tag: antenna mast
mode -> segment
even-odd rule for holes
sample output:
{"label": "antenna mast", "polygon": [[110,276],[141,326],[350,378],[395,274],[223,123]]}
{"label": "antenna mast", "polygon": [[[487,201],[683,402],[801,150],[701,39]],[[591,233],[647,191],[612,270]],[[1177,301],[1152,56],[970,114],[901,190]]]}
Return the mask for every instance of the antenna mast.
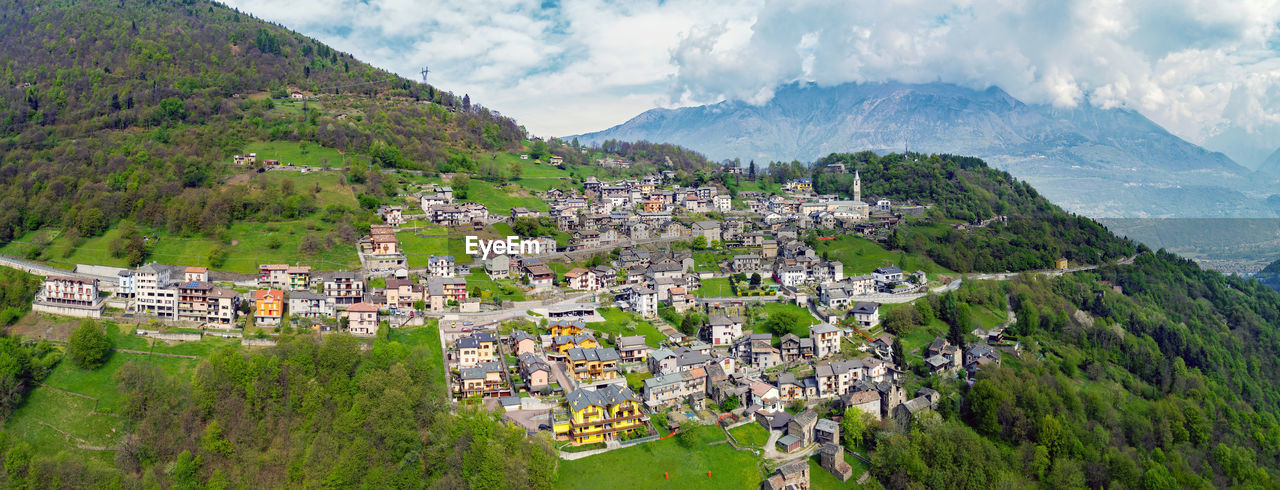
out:
{"label": "antenna mast", "polygon": [[428,67],[424,67],[420,73],[422,77],[422,81],[425,85],[427,83],[428,73],[429,73],[429,69]]}

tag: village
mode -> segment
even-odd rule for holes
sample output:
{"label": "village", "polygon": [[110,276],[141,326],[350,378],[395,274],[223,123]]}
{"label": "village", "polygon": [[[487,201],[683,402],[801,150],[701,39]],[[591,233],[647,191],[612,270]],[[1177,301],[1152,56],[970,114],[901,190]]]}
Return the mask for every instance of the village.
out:
{"label": "village", "polygon": [[[150,263],[132,270],[85,265],[67,274],[49,275],[32,306],[37,312],[76,317],[114,316],[141,324],[136,333],[164,340],[197,340],[205,335],[242,338],[245,345],[270,345],[272,332],[283,327],[372,338],[382,330],[437,323],[445,356],[445,381],[457,403],[504,408],[507,419],[532,433],[549,432],[573,458],[664,438],[688,423],[719,424],[727,430],[755,423],[771,434],[759,453],[783,463],[819,454],[822,467],[843,482],[855,476],[841,444],[839,422],[848,409],[907,427],[917,415],[937,408],[940,394],[924,386],[908,392],[903,380],[910,374],[893,350],[894,337],[880,328],[881,307],[957,288],[961,282],[886,263],[855,272],[813,247],[815,234],[883,239],[900,220],[923,215],[928,205],[863,202],[857,173],[851,199],[813,194],[810,179],[787,181],[781,195],[745,191],[732,198],[715,186],[688,188],[665,184],[670,174],[610,182],[587,177],[580,189],[550,189],[541,195],[550,212],[514,207],[508,215],[493,215],[483,203],[462,201],[448,185],[430,184],[413,197],[418,207],[386,206],[377,211],[382,220],[355,243],[362,268],[354,271],[316,271],[302,264],[261,264],[256,278],[224,277],[203,267]],[[484,229],[498,223],[542,223],[571,238],[564,244],[551,235],[485,240],[465,237],[469,264],[441,249],[421,267],[411,268],[397,232],[423,221],[461,231]],[[922,353],[930,374],[968,376],[1020,347],[1001,338],[1006,324],[970,333],[980,339],[962,349],[939,337]],[[469,280],[478,276],[517,282],[534,301],[503,301]],[[787,463],[763,484],[768,488],[807,488],[809,468]],[[769,316],[786,307],[801,323],[778,335],[764,328]],[[693,314],[705,320],[686,333],[665,320]]]}

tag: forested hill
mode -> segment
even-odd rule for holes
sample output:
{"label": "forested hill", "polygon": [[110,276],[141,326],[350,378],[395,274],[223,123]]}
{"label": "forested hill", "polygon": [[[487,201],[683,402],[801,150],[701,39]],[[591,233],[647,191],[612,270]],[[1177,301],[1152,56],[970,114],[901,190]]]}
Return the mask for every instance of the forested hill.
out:
{"label": "forested hill", "polygon": [[[468,152],[514,148],[523,138],[523,130],[515,123],[461,97],[381,71],[314,40],[214,3],[201,1],[171,2],[135,0],[5,1],[0,8],[0,182],[0,243],[42,226],[62,227],[90,236],[122,218],[132,218],[147,226],[164,227],[184,214],[170,210],[170,200],[177,199],[215,210],[203,224],[229,223],[236,215],[224,206],[204,206],[207,196],[190,191],[216,187],[225,175],[223,163],[250,141],[285,140],[312,141],[349,153],[367,154],[379,166],[447,170],[468,165]],[[296,90],[315,99],[324,109],[281,111],[268,96],[280,97]],[[374,185],[367,192],[382,192]]]}
{"label": "forested hill", "polygon": [[[933,205],[921,218],[908,218],[890,237],[888,246],[930,256],[936,262],[954,271],[969,272],[1019,271],[1051,268],[1057,258],[1065,258],[1077,265],[1106,263],[1135,254],[1137,247],[1133,242],[1116,236],[1092,219],[1068,213],[1050,202],[1029,184],[1003,171],[991,168],[981,159],[951,155],[891,154],[880,156],[870,151],[852,154],[832,154],[820,159],[811,168],[798,164],[774,164],[768,170],[767,178],[780,182],[799,177],[811,177],[815,193],[850,196],[855,169],[861,176],[863,199],[873,205],[877,199],[888,199],[895,205],[911,203]],[[845,164],[846,173],[830,172],[829,165]]]}

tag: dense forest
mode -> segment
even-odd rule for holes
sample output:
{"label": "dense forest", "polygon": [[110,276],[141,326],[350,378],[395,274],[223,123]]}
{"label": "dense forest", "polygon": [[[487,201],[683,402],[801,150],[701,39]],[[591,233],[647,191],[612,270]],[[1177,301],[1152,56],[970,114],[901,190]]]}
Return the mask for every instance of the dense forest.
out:
{"label": "dense forest", "polygon": [[[369,352],[362,352],[356,339],[346,335],[301,335],[282,339],[278,346],[258,352],[228,347],[200,362],[193,377],[164,372],[152,366],[128,363],[116,372],[116,381],[125,398],[124,423],[129,433],[116,453],[115,470],[107,470],[58,455],[33,453],[29,443],[0,434],[5,470],[0,481],[12,488],[102,487],[175,488],[245,488],[316,487],[339,488],[550,488],[557,464],[547,437],[528,438],[524,430],[499,422],[495,413],[465,408],[452,414],[444,397],[439,359],[430,359],[429,348],[380,339]],[[0,338],[0,358],[7,359],[15,341]]]}
{"label": "dense forest", "polygon": [[[6,1],[0,7],[0,214],[0,243],[47,225],[88,237],[127,217],[146,227],[189,229],[191,218],[179,208],[223,184],[230,157],[251,141],[281,140],[311,141],[354,154],[367,154],[374,166],[431,170],[474,167],[466,156],[469,152],[512,148],[524,138],[523,130],[513,121],[470,101],[367,65],[316,41],[214,3],[138,0]],[[324,109],[280,114],[271,97],[285,97],[293,89],[313,96]],[[204,220],[227,222],[235,213],[224,212]],[[369,184],[368,193],[381,194],[379,187]],[[230,208],[201,202],[202,208]]]}
{"label": "dense forest", "polygon": [[1186,488],[1244,486],[1274,487],[1280,479],[1280,423],[1277,419],[1280,340],[1275,327],[1280,321],[1280,295],[1255,282],[1202,270],[1193,262],[1162,252],[1140,254],[1133,264],[1056,277],[1022,277],[1007,283],[982,282],[956,296],[967,302],[995,305],[1008,297],[1019,318],[1008,334],[1019,341],[1025,352],[1016,357],[1006,356],[1002,367],[982,370],[971,384],[934,377],[928,383],[944,395],[937,417],[920,420],[906,433],[884,428],[874,433],[873,471],[888,487],[1003,487],[1039,484],[1054,488]]}

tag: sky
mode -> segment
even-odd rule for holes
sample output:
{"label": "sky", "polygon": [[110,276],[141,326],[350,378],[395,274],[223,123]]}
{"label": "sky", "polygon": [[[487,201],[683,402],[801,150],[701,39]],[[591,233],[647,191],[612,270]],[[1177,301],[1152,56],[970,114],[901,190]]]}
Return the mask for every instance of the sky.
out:
{"label": "sky", "polygon": [[559,136],[606,129],[651,108],[688,106],[733,99],[765,104],[777,86],[798,81],[830,85],[852,82],[947,82],[980,89],[996,85],[1025,102],[1070,107],[1086,104],[1135,109],[1190,142],[1280,147],[1280,0],[1072,0],[1050,1],[1018,0],[735,0],[712,2],[693,0],[508,0],[488,1],[466,0],[229,0],[228,5],[306,34],[370,63],[416,80],[427,66],[432,85],[461,94],[517,120],[536,136]]}

